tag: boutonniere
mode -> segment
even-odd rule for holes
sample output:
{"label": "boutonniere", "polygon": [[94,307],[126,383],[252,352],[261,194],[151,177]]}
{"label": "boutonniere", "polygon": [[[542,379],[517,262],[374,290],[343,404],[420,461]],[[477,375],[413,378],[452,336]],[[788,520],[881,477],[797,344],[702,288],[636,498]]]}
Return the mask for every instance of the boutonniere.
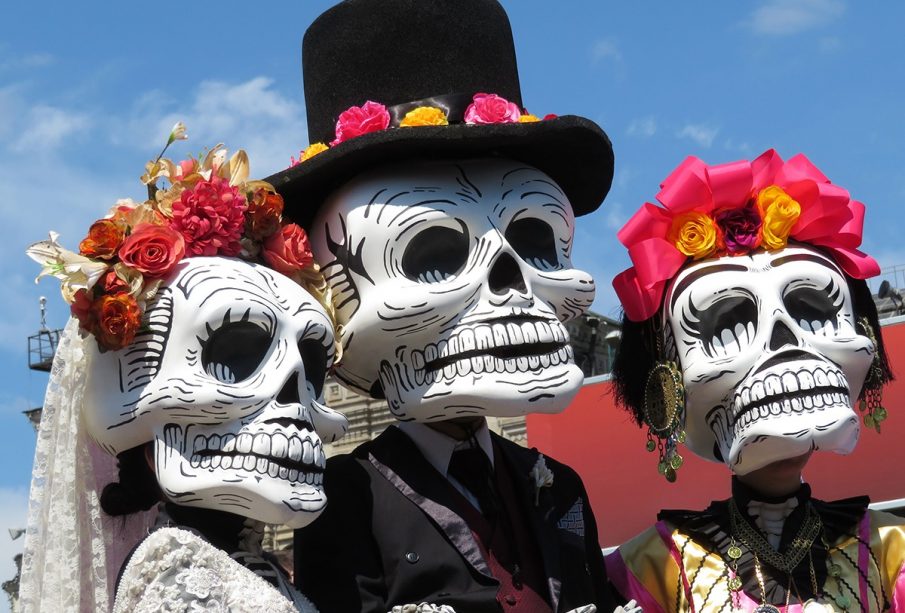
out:
{"label": "boutonniere", "polygon": [[534,481],[535,495],[534,505],[538,507],[539,501],[539,496],[541,488],[552,487],[554,477],[553,473],[546,465],[544,456],[540,454],[534,466],[531,470],[529,476]]}

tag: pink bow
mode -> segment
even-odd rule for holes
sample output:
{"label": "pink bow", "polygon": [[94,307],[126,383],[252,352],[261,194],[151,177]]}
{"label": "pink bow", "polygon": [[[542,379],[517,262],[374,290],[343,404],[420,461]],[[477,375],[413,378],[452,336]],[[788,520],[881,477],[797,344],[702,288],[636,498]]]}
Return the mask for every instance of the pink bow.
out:
{"label": "pink bow", "polygon": [[667,282],[686,264],[689,258],[667,239],[675,216],[690,211],[708,214],[748,206],[762,189],[776,185],[800,204],[801,214],[790,231],[789,238],[825,248],[847,275],[857,279],[865,279],[879,274],[879,266],[875,260],[857,249],[862,240],[864,204],[851,199],[847,190],[833,184],[801,153],[786,162],[771,148],[753,161],[741,161],[708,167],[700,158],[689,156],[665,179],[656,198],[665,208],[646,202],[617,234],[618,238],[628,250],[633,266],[615,277],[613,284],[628,318],[633,321],[645,321],[659,310]]}

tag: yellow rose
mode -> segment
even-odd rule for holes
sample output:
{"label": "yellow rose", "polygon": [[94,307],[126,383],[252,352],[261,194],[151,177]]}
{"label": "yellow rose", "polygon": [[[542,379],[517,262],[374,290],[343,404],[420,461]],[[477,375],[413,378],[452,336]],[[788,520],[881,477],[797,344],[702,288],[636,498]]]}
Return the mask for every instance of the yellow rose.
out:
{"label": "yellow rose", "polygon": [[707,214],[696,211],[690,211],[680,214],[674,218],[667,238],[680,252],[695,259],[700,259],[706,257],[715,251],[717,244],[717,228],[712,218]]}
{"label": "yellow rose", "polygon": [[519,123],[539,122],[540,118],[535,115],[528,113],[524,113],[519,118]]}
{"label": "yellow rose", "polygon": [[405,116],[400,123],[400,127],[429,126],[443,126],[448,125],[447,117],[441,109],[434,107],[421,106],[409,111]]}
{"label": "yellow rose", "polygon": [[774,185],[761,190],[757,197],[757,207],[762,219],[763,237],[763,246],[769,249],[779,249],[786,246],[790,232],[800,216],[801,210],[800,204],[796,201],[780,187]]}
{"label": "yellow rose", "polygon": [[327,150],[328,148],[325,144],[320,142],[316,142],[308,146],[302,153],[299,163],[303,162]]}

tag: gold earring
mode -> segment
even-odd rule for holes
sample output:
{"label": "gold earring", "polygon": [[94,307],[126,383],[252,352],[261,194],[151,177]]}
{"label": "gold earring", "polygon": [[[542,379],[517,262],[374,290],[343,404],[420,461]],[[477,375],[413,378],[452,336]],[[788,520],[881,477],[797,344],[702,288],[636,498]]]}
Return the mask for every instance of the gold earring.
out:
{"label": "gold earring", "polygon": [[866,427],[873,428],[880,434],[881,428],[881,422],[887,418],[887,410],[882,405],[882,390],[885,380],[881,363],[879,346],[876,335],[867,317],[860,317],[857,324],[862,329],[862,334],[870,339],[874,346],[875,352],[860,394],[858,408],[863,415],[862,419]]}
{"label": "gold earring", "polygon": [[[676,363],[672,361],[660,359],[649,372],[646,380],[643,403],[643,420],[648,427],[646,448],[650,452],[659,451],[658,472],[670,482],[675,482],[677,476],[676,472],[682,465],[684,460],[677,450],[677,444],[685,442],[685,434],[681,427],[685,405],[685,393],[681,373]],[[655,329],[657,355],[661,355],[659,331]]]}

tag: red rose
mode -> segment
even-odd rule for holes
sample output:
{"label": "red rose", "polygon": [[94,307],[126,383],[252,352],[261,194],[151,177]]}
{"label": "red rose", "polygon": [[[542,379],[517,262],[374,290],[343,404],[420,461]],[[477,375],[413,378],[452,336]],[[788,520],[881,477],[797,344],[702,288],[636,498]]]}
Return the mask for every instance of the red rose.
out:
{"label": "red rose", "polygon": [[141,272],[147,277],[154,278],[159,278],[167,275],[185,255],[185,241],[182,234],[166,226],[160,226],[152,224],[140,224],[125,241],[119,251],[119,257],[124,264]]}
{"label": "red rose", "polygon": [[71,315],[77,319],[80,327],[83,331],[93,334],[96,323],[96,318],[93,309],[93,303],[90,292],[85,289],[79,289],[74,295],[74,299],[70,306]]}
{"label": "red rose", "polygon": [[296,224],[286,224],[280,230],[269,237],[263,242],[262,256],[266,263],[275,270],[287,276],[292,276],[294,272],[307,267],[313,263],[313,257],[306,231]]}
{"label": "red rose", "polygon": [[191,188],[184,190],[172,206],[173,216],[170,226],[185,237],[186,251],[191,256],[213,256],[217,255],[234,256],[239,254],[241,250],[240,238],[245,225],[244,215],[247,204],[245,197],[225,179],[214,176],[208,181],[200,181]]}
{"label": "red rose", "polygon": [[118,350],[128,345],[133,341],[141,323],[141,310],[134,297],[128,294],[119,294],[103,296],[96,300],[93,306],[94,314],[97,324],[94,333],[99,345],[107,349]]}
{"label": "red rose", "polygon": [[385,106],[374,101],[368,101],[360,107],[353,106],[341,113],[336,124],[336,138],[330,142],[330,146],[335,146],[340,143],[355,137],[372,132],[383,130],[389,128],[390,116]]}
{"label": "red rose", "polygon": [[249,204],[245,214],[245,235],[254,240],[261,240],[275,233],[280,227],[281,217],[284,206],[283,198],[279,194],[271,193],[261,189],[256,192]]}
{"label": "red rose", "polygon": [[116,294],[130,291],[131,287],[117,275],[115,270],[109,269],[102,275],[96,284],[95,287],[100,289],[102,294]]}
{"label": "red rose", "polygon": [[88,235],[81,241],[79,248],[81,255],[88,257],[108,260],[112,258],[123,241],[124,237],[124,231],[120,224],[112,219],[102,219],[93,223],[89,229]]}

